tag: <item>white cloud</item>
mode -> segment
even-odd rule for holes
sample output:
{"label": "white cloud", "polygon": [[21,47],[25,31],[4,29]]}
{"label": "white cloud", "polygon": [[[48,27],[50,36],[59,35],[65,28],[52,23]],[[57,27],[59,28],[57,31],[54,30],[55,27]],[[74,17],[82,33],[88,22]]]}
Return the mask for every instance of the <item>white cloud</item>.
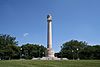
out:
{"label": "white cloud", "polygon": [[23,35],[24,37],[29,35],[29,33],[24,33]]}

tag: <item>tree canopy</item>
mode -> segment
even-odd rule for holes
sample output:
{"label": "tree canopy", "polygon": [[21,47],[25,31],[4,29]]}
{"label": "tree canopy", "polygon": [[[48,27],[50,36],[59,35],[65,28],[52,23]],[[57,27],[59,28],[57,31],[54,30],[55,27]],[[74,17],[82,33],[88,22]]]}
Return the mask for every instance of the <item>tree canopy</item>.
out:
{"label": "tree canopy", "polygon": [[45,56],[45,52],[46,48],[44,46],[37,44],[30,44],[28,43],[21,46],[18,46],[18,41],[16,41],[16,37],[13,37],[9,35],[6,34],[2,35],[4,34],[0,34],[0,58],[1,60],[14,59],[21,59],[19,58],[28,59],[32,59],[34,57],[41,57]]}
{"label": "tree canopy", "polygon": [[18,42],[17,43],[16,38],[6,34],[2,35],[4,34],[0,34],[0,59],[12,59],[20,53],[18,53],[19,51],[17,47],[19,46],[17,46]]}
{"label": "tree canopy", "polygon": [[45,54],[46,47],[45,49],[45,47],[41,45],[41,46],[37,44],[28,44],[30,43],[23,45],[21,47],[22,49],[21,50],[22,58],[31,59],[35,57],[35,58],[39,57],[43,57]]}
{"label": "tree canopy", "polygon": [[100,45],[98,45],[92,46],[87,44],[87,42],[83,41],[73,40],[69,40],[71,41],[65,43],[61,46],[61,50],[58,54],[58,57],[62,57],[70,59],[80,59],[78,58],[83,59],[100,59]]}

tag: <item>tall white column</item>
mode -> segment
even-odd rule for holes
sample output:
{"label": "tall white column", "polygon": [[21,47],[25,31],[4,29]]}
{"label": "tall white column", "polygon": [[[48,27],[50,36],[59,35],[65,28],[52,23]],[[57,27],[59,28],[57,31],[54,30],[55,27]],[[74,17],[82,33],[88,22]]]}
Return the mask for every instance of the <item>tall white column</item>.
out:
{"label": "tall white column", "polygon": [[47,15],[48,29],[47,36],[47,56],[50,57],[54,57],[54,53],[52,49],[52,17],[49,13],[49,15]]}
{"label": "tall white column", "polygon": [[48,15],[47,18],[48,26],[47,39],[47,46],[48,44],[47,48],[52,48],[52,19],[51,15]]}

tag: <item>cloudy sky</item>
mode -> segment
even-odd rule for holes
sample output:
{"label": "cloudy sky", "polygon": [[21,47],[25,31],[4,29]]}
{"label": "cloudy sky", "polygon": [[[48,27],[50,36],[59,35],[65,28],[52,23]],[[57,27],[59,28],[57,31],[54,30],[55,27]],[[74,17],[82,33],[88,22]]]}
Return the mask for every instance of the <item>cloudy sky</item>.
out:
{"label": "cloudy sky", "polygon": [[32,43],[43,44],[45,47],[47,43],[47,14],[51,13],[51,14],[53,17],[53,24],[52,22],[53,28],[53,48],[56,52],[60,50],[60,48],[59,46],[63,43],[72,39],[76,39],[80,41],[80,40],[85,41],[86,41],[90,44],[100,44],[100,0],[0,0],[0,34],[9,34],[16,37],[19,42],[19,46],[20,45],[27,43]]}

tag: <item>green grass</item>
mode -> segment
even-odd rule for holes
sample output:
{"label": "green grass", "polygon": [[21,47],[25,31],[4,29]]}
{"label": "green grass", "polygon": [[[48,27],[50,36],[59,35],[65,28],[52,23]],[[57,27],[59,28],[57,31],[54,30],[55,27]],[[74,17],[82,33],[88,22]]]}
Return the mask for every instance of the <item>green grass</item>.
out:
{"label": "green grass", "polygon": [[5,60],[7,61],[0,61],[0,67],[100,67],[100,60],[80,60],[78,61],[79,60],[74,60],[60,61],[50,61],[36,60],[7,60],[9,61]]}

